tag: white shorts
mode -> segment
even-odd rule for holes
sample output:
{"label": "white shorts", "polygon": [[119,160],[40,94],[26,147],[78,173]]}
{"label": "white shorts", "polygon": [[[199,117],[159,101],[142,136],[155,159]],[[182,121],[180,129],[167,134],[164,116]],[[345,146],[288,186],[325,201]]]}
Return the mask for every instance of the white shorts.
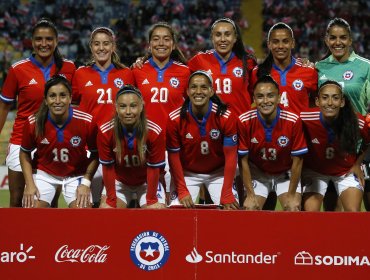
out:
{"label": "white shorts", "polygon": [[14,171],[21,172],[23,172],[22,171],[19,158],[20,146],[20,145],[11,144],[11,142],[8,147],[8,151],[6,159],[6,164],[9,169]]}
{"label": "white shorts", "polygon": [[[263,197],[267,198],[270,192],[275,191],[278,196],[288,192],[289,188],[291,174],[290,170],[284,173],[277,175],[269,175],[263,172],[254,165],[255,164],[250,163],[250,170],[252,178],[252,182],[255,194]],[[296,190],[297,194],[302,192],[300,183],[299,182]]]}
{"label": "white shorts", "polygon": [[75,201],[77,197],[76,192],[77,194],[77,188],[80,184],[83,176],[69,177],[64,177],[54,176],[47,173],[41,170],[37,170],[36,174],[33,175],[34,181],[37,187],[40,194],[40,200],[47,202],[50,205],[55,195],[56,190],[58,186],[62,186],[62,193],[67,204],[69,206],[71,202]]}
{"label": "white shorts", "polygon": [[[204,184],[207,189],[214,204],[220,205],[222,188],[224,180],[224,168],[221,168],[209,174],[202,174],[190,172],[184,170],[184,177],[186,186],[191,196],[194,203],[197,203],[200,190],[200,187]],[[177,192],[173,191],[171,194],[171,205],[179,205],[181,204],[178,198]],[[234,183],[233,182],[232,192],[237,202],[239,200],[237,191]]]}
{"label": "white shorts", "polygon": [[[140,207],[147,204],[146,197],[147,189],[147,185],[146,183],[138,186],[132,186],[124,185],[122,182],[115,180],[116,196],[121,200],[127,205],[129,205],[132,200],[137,199],[139,203]],[[157,189],[157,193],[156,195],[159,203],[165,204],[166,197],[165,194],[165,190],[160,182],[159,181]],[[103,194],[106,195],[106,190],[104,187]]]}
{"label": "white shorts", "polygon": [[324,196],[326,192],[328,186],[328,182],[331,180],[334,184],[336,190],[339,196],[340,196],[342,192],[351,187],[353,187],[363,191],[363,187],[359,183],[358,179],[354,175],[353,173],[347,174],[349,175],[335,176],[323,175],[307,168],[302,170],[302,176],[303,192],[306,193],[312,192],[314,193],[318,193]]}

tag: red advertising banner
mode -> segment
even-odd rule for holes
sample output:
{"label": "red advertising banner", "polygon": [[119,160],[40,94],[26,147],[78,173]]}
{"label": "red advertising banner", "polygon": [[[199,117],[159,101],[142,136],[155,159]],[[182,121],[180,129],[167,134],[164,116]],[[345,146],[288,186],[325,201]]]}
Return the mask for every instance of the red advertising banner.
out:
{"label": "red advertising banner", "polygon": [[366,240],[370,233],[370,213],[315,213],[257,212],[209,210],[127,210],[105,209],[73,210],[67,209],[0,209],[0,279],[128,279],[174,279],[178,280],[207,279],[366,279],[370,273],[370,243]]}

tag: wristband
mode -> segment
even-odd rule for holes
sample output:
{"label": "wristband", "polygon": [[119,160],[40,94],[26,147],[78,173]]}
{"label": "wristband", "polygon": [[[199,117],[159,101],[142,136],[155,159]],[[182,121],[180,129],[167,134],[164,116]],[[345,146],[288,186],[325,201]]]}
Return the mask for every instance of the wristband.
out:
{"label": "wristband", "polygon": [[81,183],[82,184],[90,188],[91,184],[91,181],[85,178],[82,178]]}

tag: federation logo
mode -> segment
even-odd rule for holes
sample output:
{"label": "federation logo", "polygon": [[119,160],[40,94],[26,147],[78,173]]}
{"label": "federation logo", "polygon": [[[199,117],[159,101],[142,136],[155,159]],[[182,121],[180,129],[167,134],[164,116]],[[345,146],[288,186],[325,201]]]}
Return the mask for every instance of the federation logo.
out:
{"label": "federation logo", "polygon": [[151,271],[159,269],[166,263],[169,257],[170,251],[169,246],[167,241],[160,233],[153,231],[146,231],[139,234],[134,238],[130,247],[130,256],[135,265],[142,269],[142,270]]}
{"label": "federation logo", "polygon": [[233,73],[236,77],[240,78],[238,77],[242,77],[243,73],[243,72],[242,68],[238,67],[236,67],[233,69]]}
{"label": "federation logo", "polygon": [[296,80],[294,80],[292,84],[292,86],[293,86],[295,90],[300,91],[303,89],[304,85],[303,81],[298,79]]}
{"label": "federation logo", "polygon": [[343,79],[346,80],[351,80],[353,78],[354,74],[351,70],[347,70],[349,71],[345,71],[343,75]]}
{"label": "federation logo", "polygon": [[73,136],[70,140],[70,144],[71,143],[73,147],[78,147],[80,145],[81,141],[81,137],[77,136]]}
{"label": "federation logo", "polygon": [[120,89],[121,88],[123,87],[124,83],[122,79],[118,78],[117,77],[114,81],[115,86]]}
{"label": "federation logo", "polygon": [[216,129],[211,129],[210,134],[209,132],[211,139],[216,140],[218,139],[220,135],[220,131]]}
{"label": "federation logo", "polygon": [[282,147],[286,147],[288,145],[289,141],[288,137],[284,136],[280,136],[277,141],[278,145]]}
{"label": "federation logo", "polygon": [[174,88],[178,88],[180,84],[179,80],[177,78],[173,77],[170,79],[170,85]]}

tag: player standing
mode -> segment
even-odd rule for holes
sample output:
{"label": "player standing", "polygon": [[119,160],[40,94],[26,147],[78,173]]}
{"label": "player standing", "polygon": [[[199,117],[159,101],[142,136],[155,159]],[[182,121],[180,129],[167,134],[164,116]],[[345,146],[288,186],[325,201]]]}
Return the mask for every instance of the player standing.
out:
{"label": "player standing", "polygon": [[295,46],[295,41],[292,29],[285,23],[279,22],[272,26],[268,33],[267,42],[269,53],[263,63],[253,69],[251,83],[253,86],[260,76],[271,75],[278,84],[281,96],[280,101],[280,106],[282,109],[291,111],[297,114],[309,108],[310,102],[313,103],[317,88],[317,73],[313,67],[309,66],[303,66],[301,60],[293,57],[292,52]]}
{"label": "player standing", "polygon": [[8,168],[8,176],[10,195],[10,207],[22,207],[22,200],[25,183],[24,177],[21,171],[21,167],[19,159],[19,152],[22,139],[22,135],[23,127],[28,117],[37,111],[43,100],[43,93],[45,84],[53,75],[58,74],[64,75],[71,82],[75,69],[73,62],[63,59],[58,49],[58,32],[54,24],[46,18],[41,18],[35,25],[32,30],[32,38],[33,54],[28,58],[14,63],[10,68],[0,96],[0,130],[1,132],[12,104],[16,99],[18,103],[17,114],[10,139],[6,161]]}

